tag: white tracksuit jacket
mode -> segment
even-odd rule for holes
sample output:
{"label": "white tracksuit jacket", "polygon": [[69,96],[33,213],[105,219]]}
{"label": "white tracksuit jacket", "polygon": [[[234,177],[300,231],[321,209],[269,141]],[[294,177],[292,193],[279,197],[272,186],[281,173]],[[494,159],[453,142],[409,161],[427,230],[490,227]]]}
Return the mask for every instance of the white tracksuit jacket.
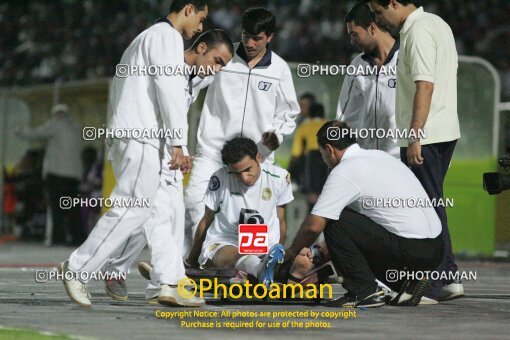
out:
{"label": "white tracksuit jacket", "polygon": [[[396,74],[391,74],[390,70],[395,70],[397,65],[399,42],[397,41],[391,51],[384,65],[385,72],[381,72],[377,75],[366,75],[346,76],[344,80],[339,99],[336,118],[344,121],[351,127],[355,129],[373,129],[396,130],[395,114],[396,80]],[[387,152],[397,158],[400,158],[400,149],[397,144],[397,139],[381,139],[374,137],[375,138],[358,139],[358,144],[365,149],[375,149]],[[351,65],[357,67],[372,67],[375,65],[369,55],[365,54],[361,54],[352,61]]]}
{"label": "white tracksuit jacket", "polygon": [[252,70],[247,66],[245,50],[240,42],[234,45],[236,52],[232,60],[219,74],[215,75],[213,81],[209,86],[201,116],[197,136],[198,143],[197,154],[201,154],[221,162],[221,151],[225,142],[237,136],[249,137],[256,142],[263,157],[271,163],[274,159],[273,153],[261,143],[262,133],[271,131],[275,133],[281,143],[284,136],[292,134],[296,126],[295,119],[300,111],[289,66],[283,59],[269,49],[259,63]]}
{"label": "white tracksuit jacket", "polygon": [[[158,130],[169,129],[173,130],[182,129],[182,138],[175,133],[173,139],[167,141],[156,139],[140,139],[141,142],[148,143],[161,150],[165,144],[169,146],[187,146],[188,125],[187,120],[187,106],[183,91],[186,91],[187,83],[184,75],[171,75],[160,74],[156,75],[131,75],[124,78],[114,77],[110,93],[111,111],[112,115],[107,126],[111,129],[149,129]],[[180,33],[174,29],[168,20],[162,19],[144,31],[135,38],[123,54],[120,65],[151,66],[184,66],[184,50],[183,39]]]}

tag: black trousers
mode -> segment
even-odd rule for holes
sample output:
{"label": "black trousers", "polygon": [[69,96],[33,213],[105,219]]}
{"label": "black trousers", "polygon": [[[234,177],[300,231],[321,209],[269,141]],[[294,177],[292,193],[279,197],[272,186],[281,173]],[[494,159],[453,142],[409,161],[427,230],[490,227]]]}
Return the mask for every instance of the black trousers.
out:
{"label": "black trousers", "polygon": [[71,209],[61,209],[60,202],[61,197],[69,197],[74,198],[78,197],[80,180],[72,178],[59,176],[48,174],[46,177],[46,188],[49,200],[49,204],[52,214],[53,223],[52,244],[62,244],[66,242],[66,236],[68,233],[72,236],[72,244],[79,245],[85,241],[86,237],[81,217],[81,210],[79,206],[72,207]]}
{"label": "black trousers", "polygon": [[315,193],[320,194],[325,183],[327,179],[328,173],[328,169],[327,165],[323,162],[322,157],[320,152],[315,150],[311,150],[305,157],[304,176],[305,179],[303,187],[303,191],[309,193]]}
{"label": "black trousers", "polygon": [[443,246],[440,235],[434,239],[408,239],[391,233],[367,217],[347,208],[343,210],[339,220],[329,222],[324,231],[325,239],[334,267],[342,275],[344,280],[343,287],[349,292],[358,296],[366,296],[374,292],[377,287],[376,278],[391,288],[399,291],[402,281],[394,282],[391,276],[387,281],[387,271],[391,270],[404,271],[433,271],[440,262],[443,254]]}
{"label": "black trousers", "polygon": [[[426,145],[422,146],[422,156],[424,160],[423,164],[418,167],[411,167],[411,169],[421,183],[428,195],[432,199],[438,199],[443,198],[443,186],[445,177],[452,158],[457,141],[455,141]],[[457,272],[458,270],[453,253],[451,239],[448,227],[447,216],[445,207],[434,207],[441,221],[442,227],[442,231],[441,235],[444,243],[444,256],[440,264],[436,270],[440,272]],[[425,295],[431,298],[438,299],[442,287],[450,282],[445,282],[441,280],[430,281],[430,291]],[[401,148],[401,158],[404,163],[408,165],[406,153],[408,148]]]}

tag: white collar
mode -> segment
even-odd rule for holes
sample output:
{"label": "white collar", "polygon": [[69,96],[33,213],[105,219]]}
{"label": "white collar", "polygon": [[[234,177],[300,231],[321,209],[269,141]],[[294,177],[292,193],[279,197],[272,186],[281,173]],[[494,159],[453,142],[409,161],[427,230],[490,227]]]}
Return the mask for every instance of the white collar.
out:
{"label": "white collar", "polygon": [[348,159],[356,155],[362,150],[360,146],[356,143],[347,148],[344,153],[340,162],[341,163],[347,159]]}
{"label": "white collar", "polygon": [[408,16],[400,32],[400,34],[405,34],[416,20],[425,13],[423,7],[419,7]]}

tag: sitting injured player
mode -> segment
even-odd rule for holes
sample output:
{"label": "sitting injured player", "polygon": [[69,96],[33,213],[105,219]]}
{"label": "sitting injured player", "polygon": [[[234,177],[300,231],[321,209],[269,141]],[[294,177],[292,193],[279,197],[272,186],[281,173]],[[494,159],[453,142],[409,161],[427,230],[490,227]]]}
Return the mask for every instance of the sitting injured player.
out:
{"label": "sitting injured player", "polygon": [[[284,241],[286,232],[285,215],[285,206],[293,200],[292,188],[289,175],[287,171],[277,166],[261,162],[261,156],[255,143],[251,139],[238,137],[225,143],[222,152],[222,161],[227,166],[214,173],[210,180],[209,185],[203,200],[205,204],[205,213],[199,224],[195,234],[192,248],[187,261],[190,266],[195,267],[225,269],[234,268],[238,271],[253,275],[261,283],[268,285],[273,282],[274,270],[277,263],[282,263],[284,256],[284,249],[282,245]],[[240,255],[238,248],[238,228],[239,224],[264,224],[268,226],[268,244],[269,252],[262,258],[255,255]]]}

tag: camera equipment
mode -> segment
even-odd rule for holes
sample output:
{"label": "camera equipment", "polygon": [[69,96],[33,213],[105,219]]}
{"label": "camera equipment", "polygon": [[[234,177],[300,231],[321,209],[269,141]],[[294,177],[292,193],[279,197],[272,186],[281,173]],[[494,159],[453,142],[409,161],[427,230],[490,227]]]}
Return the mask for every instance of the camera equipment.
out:
{"label": "camera equipment", "polygon": [[[483,178],[484,189],[491,195],[498,194],[505,190],[510,189],[510,174],[501,173],[484,173]],[[497,159],[499,164],[503,169],[506,173],[510,172],[510,154]]]}

